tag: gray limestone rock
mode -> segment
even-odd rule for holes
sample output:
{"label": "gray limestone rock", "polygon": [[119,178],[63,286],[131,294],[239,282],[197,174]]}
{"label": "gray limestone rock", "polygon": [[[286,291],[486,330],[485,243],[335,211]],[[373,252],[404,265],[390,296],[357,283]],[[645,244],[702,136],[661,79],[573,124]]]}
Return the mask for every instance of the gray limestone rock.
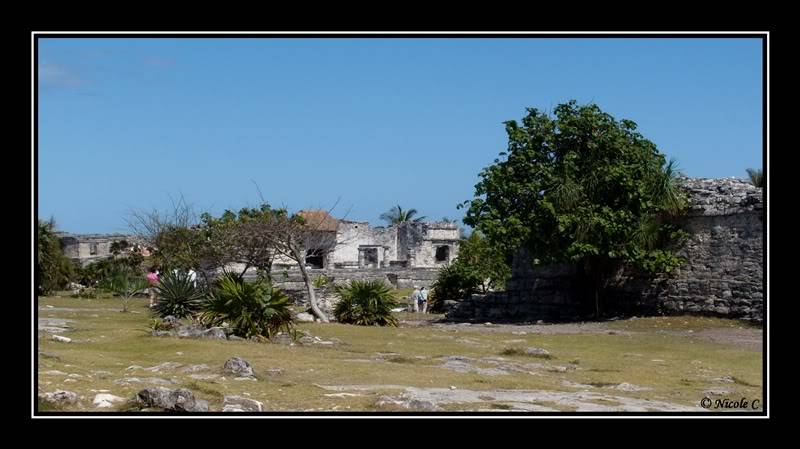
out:
{"label": "gray limestone rock", "polygon": [[194,395],[190,390],[184,389],[171,390],[162,387],[142,389],[136,396],[136,401],[140,408],[155,408],[169,411],[186,412],[203,412],[208,411],[208,405],[207,401],[195,399]]}
{"label": "gray limestone rock", "polygon": [[223,372],[227,374],[232,374],[237,377],[255,377],[253,369],[250,363],[244,359],[237,357],[233,357],[225,362],[223,368]]}

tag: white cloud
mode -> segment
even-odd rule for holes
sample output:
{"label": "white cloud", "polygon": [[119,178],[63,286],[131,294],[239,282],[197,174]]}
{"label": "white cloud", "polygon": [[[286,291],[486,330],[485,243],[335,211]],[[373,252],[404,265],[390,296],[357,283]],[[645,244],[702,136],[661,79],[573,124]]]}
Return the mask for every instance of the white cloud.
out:
{"label": "white cloud", "polygon": [[66,66],[49,62],[40,63],[38,72],[39,80],[43,87],[58,88],[76,88],[86,85],[87,81],[83,79],[72,70]]}

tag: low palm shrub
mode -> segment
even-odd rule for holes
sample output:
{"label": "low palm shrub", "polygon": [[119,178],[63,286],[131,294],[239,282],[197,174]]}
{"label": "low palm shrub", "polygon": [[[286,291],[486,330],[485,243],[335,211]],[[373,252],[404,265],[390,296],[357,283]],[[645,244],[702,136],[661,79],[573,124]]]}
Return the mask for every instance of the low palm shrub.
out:
{"label": "low palm shrub", "polygon": [[233,333],[238,336],[245,338],[257,336],[271,338],[280,331],[290,332],[293,323],[293,319],[289,304],[289,298],[279,289],[275,288],[267,281],[248,283],[227,274],[221,278],[209,297],[202,303],[199,318],[202,323],[208,326],[219,326],[226,321]]}
{"label": "low palm shrub", "polygon": [[398,306],[396,299],[390,287],[380,280],[364,281],[353,280],[349,285],[336,286],[336,291],[341,299],[335,307],[333,312],[337,320],[342,323],[365,325],[397,326],[397,320],[392,314],[391,309]]}

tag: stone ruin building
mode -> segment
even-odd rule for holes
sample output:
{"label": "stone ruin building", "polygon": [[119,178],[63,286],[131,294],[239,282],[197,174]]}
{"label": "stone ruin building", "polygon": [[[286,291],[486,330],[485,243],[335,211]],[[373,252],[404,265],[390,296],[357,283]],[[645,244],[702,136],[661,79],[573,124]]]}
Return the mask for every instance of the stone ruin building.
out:
{"label": "stone ruin building", "polygon": [[[112,243],[117,242],[126,241],[135,246],[137,239],[133,236],[122,234],[78,234],[58,233],[64,254],[76,264],[82,267],[101,260],[110,258],[112,256],[111,247]],[[140,251],[144,256],[149,255],[145,249],[141,247]],[[127,250],[134,249],[132,247]]]}
{"label": "stone ruin building", "polygon": [[[407,288],[415,285],[429,287],[437,276],[439,269],[457,258],[461,231],[456,223],[446,222],[407,222],[385,227],[371,227],[369,223],[336,219],[323,210],[309,210],[299,212],[311,227],[330,234],[329,243],[325,249],[306,248],[306,265],[312,276],[323,276],[338,283],[356,279],[383,279],[397,288]],[[293,261],[278,257],[273,261],[273,280],[282,288],[300,291],[304,288],[302,278]]]}
{"label": "stone ruin building", "polygon": [[371,227],[368,222],[360,222],[335,219],[323,210],[308,210],[299,212],[313,228],[332,234],[331,239],[335,242],[332,249],[319,251],[314,248],[307,248],[307,265],[317,269],[343,269],[400,268],[438,268],[457,258],[460,231],[456,223],[444,222],[407,222],[385,227]]}
{"label": "stone ruin building", "polygon": [[[686,259],[686,263],[669,275],[653,279],[639,275],[626,268],[605,292],[604,308],[607,313],[648,315],[659,314],[702,314],[762,321],[765,309],[764,297],[765,291],[764,263],[766,258],[763,245],[765,216],[763,191],[749,183],[736,179],[703,179],[681,178],[682,187],[689,197],[690,209],[685,225],[690,236],[677,253]],[[532,266],[531,255],[521,251],[514,261],[511,280],[507,283],[506,291],[474,296],[451,305],[447,318],[460,321],[504,321],[573,320],[591,313],[594,307],[581,300],[580,284],[576,282],[577,268],[573,266]]]}
{"label": "stone ruin building", "polygon": [[[336,219],[323,210],[308,210],[299,212],[310,226],[329,237],[320,241],[327,242],[324,248],[306,248],[306,265],[314,276],[324,276],[341,281],[356,279],[383,279],[400,288],[416,285],[430,286],[441,267],[457,258],[460,230],[455,222],[408,222],[386,227],[371,227],[369,223]],[[76,235],[63,233],[60,235],[65,255],[82,267],[97,261],[111,257],[111,243],[124,240],[134,245],[137,237],[123,234],[94,234]],[[302,282],[295,262],[285,258],[276,257],[273,264],[274,279],[279,286],[290,289]],[[255,270],[246,274],[247,278],[255,276]]]}

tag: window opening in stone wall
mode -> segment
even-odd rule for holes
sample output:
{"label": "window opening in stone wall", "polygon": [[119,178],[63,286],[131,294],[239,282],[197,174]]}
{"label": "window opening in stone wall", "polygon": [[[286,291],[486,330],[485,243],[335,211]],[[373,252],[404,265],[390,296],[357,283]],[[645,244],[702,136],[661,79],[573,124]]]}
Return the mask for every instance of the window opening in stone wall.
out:
{"label": "window opening in stone wall", "polygon": [[90,255],[97,255],[98,251],[98,244],[96,243],[90,243],[89,245],[89,249]]}
{"label": "window opening in stone wall", "polygon": [[361,251],[363,255],[361,259],[362,267],[369,268],[378,268],[378,248],[362,248]]}
{"label": "window opening in stone wall", "polygon": [[449,246],[437,246],[436,251],[435,258],[436,262],[447,262],[449,259]]}
{"label": "window opening in stone wall", "polygon": [[312,250],[307,250],[305,261],[306,261],[306,265],[316,269],[320,269],[324,268],[324,253],[320,250]]}

